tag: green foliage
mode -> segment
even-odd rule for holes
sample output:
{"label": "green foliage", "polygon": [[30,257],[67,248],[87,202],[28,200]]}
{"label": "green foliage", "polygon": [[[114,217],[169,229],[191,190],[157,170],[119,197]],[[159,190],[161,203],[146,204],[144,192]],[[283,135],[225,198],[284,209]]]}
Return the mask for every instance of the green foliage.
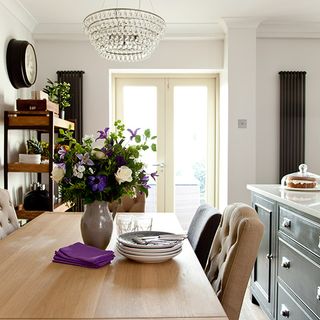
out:
{"label": "green foliage", "polygon": [[156,145],[154,142],[151,146],[152,151],[156,152],[157,148],[156,150]]}
{"label": "green foliage", "polygon": [[40,141],[40,144],[42,148],[42,154],[41,152],[42,158],[43,159],[48,159],[50,158],[49,143],[45,141]]}
{"label": "green foliage", "polygon": [[27,154],[42,154],[43,150],[43,148],[41,144],[38,140],[34,139],[30,139],[28,140],[27,141]]}
{"label": "green foliage", "polygon": [[[72,135],[72,131],[68,130],[60,130],[59,135],[58,144],[55,149],[54,159],[55,167],[52,173],[52,178],[57,181],[60,187],[62,198],[65,201],[76,202],[77,199],[83,199],[85,203],[90,203],[96,200],[111,202],[118,199],[124,195],[134,196],[138,192],[144,192],[147,196],[149,187],[148,183],[151,173],[146,172],[144,163],[141,160],[141,156],[144,151],[149,149],[149,142],[152,150],[156,151],[156,146],[154,142],[155,136],[151,137],[150,129],[145,130],[143,134],[126,137],[128,132],[122,122],[118,120],[114,124],[114,131],[110,131],[108,127],[99,131],[97,138],[89,137],[84,137],[81,142],[77,141]],[[63,169],[63,175],[59,176],[56,171],[60,174]]]}
{"label": "green foliage", "polygon": [[43,92],[47,93],[48,95],[49,100],[60,105],[58,106],[63,110],[68,107],[70,107],[70,97],[71,99],[70,92],[70,83],[64,82],[56,82],[58,81],[53,82],[52,80],[48,79],[47,78],[47,83],[48,83],[43,90]]}
{"label": "green foliage", "polygon": [[42,157],[40,158],[45,159],[49,159],[50,155],[48,142],[44,141],[39,141],[35,139],[30,139],[28,140],[27,141],[27,154],[41,154]]}

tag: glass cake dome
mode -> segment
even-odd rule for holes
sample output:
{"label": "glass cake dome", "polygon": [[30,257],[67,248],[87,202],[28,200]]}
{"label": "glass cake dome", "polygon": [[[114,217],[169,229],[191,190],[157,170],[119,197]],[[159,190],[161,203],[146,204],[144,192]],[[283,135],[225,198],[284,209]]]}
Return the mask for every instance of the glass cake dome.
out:
{"label": "glass cake dome", "polygon": [[307,171],[308,167],[306,164],[300,164],[299,167],[299,171],[285,175],[281,180],[281,186],[289,190],[315,190],[320,189],[320,176],[313,173],[311,173]]}

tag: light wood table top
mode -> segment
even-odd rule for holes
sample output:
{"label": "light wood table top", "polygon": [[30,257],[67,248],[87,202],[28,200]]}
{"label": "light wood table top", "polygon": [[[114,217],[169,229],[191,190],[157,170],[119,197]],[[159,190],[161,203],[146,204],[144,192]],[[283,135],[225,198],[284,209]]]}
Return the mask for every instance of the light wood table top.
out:
{"label": "light wood table top", "polygon": [[[188,241],[184,241],[182,253],[167,262],[156,264],[143,264],[128,260],[115,251],[116,257],[111,264],[98,269],[91,269],[55,263],[51,262],[55,250],[81,240],[80,227],[80,213],[44,213],[0,242],[0,319],[136,319],[204,319],[227,320],[225,313],[202,269]],[[153,230],[160,230],[174,232],[182,232],[175,215],[166,213],[154,215]],[[116,238],[116,230],[108,249],[114,249]]]}

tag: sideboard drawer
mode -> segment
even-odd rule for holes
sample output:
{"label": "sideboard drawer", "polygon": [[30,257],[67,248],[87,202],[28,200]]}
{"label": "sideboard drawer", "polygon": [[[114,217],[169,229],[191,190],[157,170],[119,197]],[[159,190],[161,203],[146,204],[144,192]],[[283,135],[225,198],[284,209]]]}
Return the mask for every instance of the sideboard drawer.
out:
{"label": "sideboard drawer", "polygon": [[295,240],[308,250],[320,257],[320,225],[295,213],[295,212],[284,207],[280,206],[279,209],[279,229],[290,237]]}
{"label": "sideboard drawer", "polygon": [[298,304],[284,289],[281,285],[278,285],[278,293],[277,314],[277,319],[280,320],[290,319],[291,320],[300,320],[304,319],[307,320],[312,320],[313,318],[306,314]]}
{"label": "sideboard drawer", "polygon": [[320,281],[320,266],[297,250],[288,244],[279,237],[279,248],[278,271],[279,278],[285,282],[297,296],[301,300],[317,315],[320,316],[320,297],[319,293]]}

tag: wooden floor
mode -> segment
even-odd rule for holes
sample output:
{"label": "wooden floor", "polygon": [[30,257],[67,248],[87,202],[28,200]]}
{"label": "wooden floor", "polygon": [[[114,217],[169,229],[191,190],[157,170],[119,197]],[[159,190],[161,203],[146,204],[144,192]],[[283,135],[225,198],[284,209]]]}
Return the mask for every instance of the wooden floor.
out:
{"label": "wooden floor", "polygon": [[240,316],[239,320],[268,320],[267,316],[266,316],[260,308],[252,303],[251,301],[251,297],[249,289],[248,290],[247,288],[245,297],[244,299]]}

